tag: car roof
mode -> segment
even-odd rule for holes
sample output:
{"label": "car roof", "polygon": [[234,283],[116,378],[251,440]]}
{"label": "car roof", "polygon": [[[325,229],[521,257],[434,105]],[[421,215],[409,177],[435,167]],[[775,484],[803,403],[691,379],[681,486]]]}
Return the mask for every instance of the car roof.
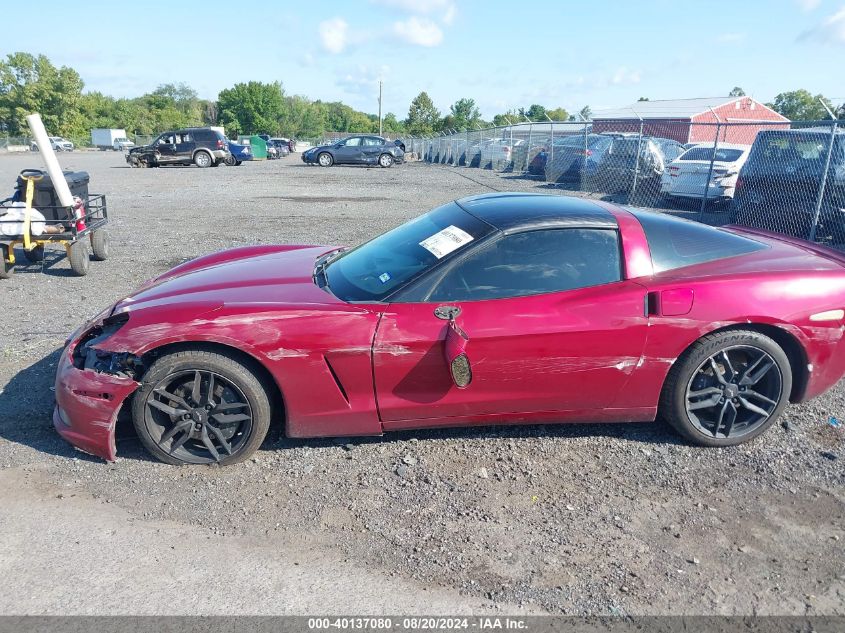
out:
{"label": "car roof", "polygon": [[522,229],[564,227],[597,228],[617,228],[618,224],[614,215],[600,205],[584,199],[568,196],[533,193],[513,193],[502,192],[469,196],[455,201],[466,211],[502,231]]}

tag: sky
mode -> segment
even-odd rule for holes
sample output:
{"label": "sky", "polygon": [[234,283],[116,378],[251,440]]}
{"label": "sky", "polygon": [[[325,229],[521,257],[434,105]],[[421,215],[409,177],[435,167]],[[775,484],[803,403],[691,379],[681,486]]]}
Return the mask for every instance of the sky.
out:
{"label": "sky", "polygon": [[281,82],[286,92],[326,101],[339,100],[366,112],[377,113],[378,81],[384,82],[383,110],[405,119],[412,98],[425,89],[443,113],[460,97],[474,98],[484,118],[532,103],[576,112],[588,104],[593,111],[630,104],[639,98],[668,99],[726,95],[735,85],[761,101],[771,101],[779,92],[803,88],[845,103],[845,0],[577,0],[533,0],[529,2],[486,0],[337,0],[284,1],[150,0],[140,3],[93,1],[70,5],[65,1],[43,0],[37,4],[37,21],[25,19],[26,28],[5,29],[0,55],[17,51],[46,54],[55,65],[68,65],[79,72],[87,88],[118,97],[136,97],[164,83],[187,82],[202,98],[215,99],[220,90],[245,81]]}

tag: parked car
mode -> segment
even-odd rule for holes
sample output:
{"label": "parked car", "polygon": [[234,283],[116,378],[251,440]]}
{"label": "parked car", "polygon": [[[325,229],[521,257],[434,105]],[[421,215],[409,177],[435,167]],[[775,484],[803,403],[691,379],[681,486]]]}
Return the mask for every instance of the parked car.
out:
{"label": "parked car", "polygon": [[535,156],[532,168],[538,171],[542,168],[547,182],[560,183],[577,183],[586,175],[593,175],[597,169],[598,163],[613,144],[613,135],[604,134],[583,134],[573,134],[565,136],[557,136],[549,147]]}
{"label": "parked car", "polygon": [[240,166],[243,161],[253,160],[252,149],[250,145],[236,143],[236,142],[227,139],[229,154],[224,160],[225,164],[229,166]]}
{"label": "parked car", "polygon": [[[49,136],[48,138],[53,149],[58,152],[61,151],[65,151],[69,152],[73,151],[75,147],[72,142],[58,136]],[[36,141],[32,141],[30,147],[30,151],[39,151],[39,149]]]}
{"label": "parked car", "polygon": [[708,200],[721,201],[733,199],[736,183],[739,171],[748,158],[750,145],[721,143],[716,147],[705,144],[695,146],[687,150],[672,162],[662,174],[660,192],[664,195],[670,197],[702,199],[706,195]]}
{"label": "parked car", "polygon": [[635,181],[638,191],[658,192],[661,178],[668,164],[684,152],[683,145],[674,140],[657,137],[640,137],[635,134],[609,134],[607,142],[589,150],[582,187],[587,191],[613,194],[633,191]]}
{"label": "parked car", "polygon": [[228,139],[218,130],[207,128],[187,128],[161,133],[151,144],[131,149],[125,157],[131,167],[157,167],[161,165],[187,165],[194,164],[203,168],[221,164],[230,154],[228,148]]}
{"label": "parked car", "polygon": [[[734,198],[735,221],[740,224],[764,228],[804,238],[808,237],[812,226],[831,139],[830,128],[818,128],[761,131],[756,137],[746,161],[739,173]],[[845,243],[845,138],[845,131],[838,129],[834,137],[827,179],[819,210],[819,224],[815,237],[841,244]]]}
{"label": "parked car", "polygon": [[669,216],[571,197],[496,192],[450,202],[353,249],[322,246],[247,246],[199,257],[158,276],[80,327],[70,337],[57,365],[53,422],[58,432],[75,446],[111,461],[116,457],[115,422],[121,408],[130,414],[141,443],[155,457],[170,464],[233,463],[247,459],[260,445],[276,415],[290,437],[379,435],[392,430],[466,425],[553,422],[640,422],[664,419],[689,441],[706,446],[731,446],[756,438],[774,424],[789,402],[801,402],[824,393],[845,375],[845,254],[820,245],[739,228],[718,228]]}
{"label": "parked car", "polygon": [[267,142],[273,144],[277,151],[278,158],[287,157],[290,153],[290,143],[289,139],[281,138],[272,138]]}
{"label": "parked car", "polygon": [[355,164],[378,165],[385,168],[390,167],[395,163],[402,163],[404,159],[404,152],[392,142],[380,137],[372,135],[359,135],[346,138],[329,145],[324,145],[310,149],[302,154],[302,160],[307,163],[315,163],[325,168],[337,164]]}
{"label": "parked car", "polygon": [[505,169],[512,165],[514,148],[525,143],[523,139],[497,138],[481,146],[480,159],[481,166],[485,168],[489,168],[498,170]]}

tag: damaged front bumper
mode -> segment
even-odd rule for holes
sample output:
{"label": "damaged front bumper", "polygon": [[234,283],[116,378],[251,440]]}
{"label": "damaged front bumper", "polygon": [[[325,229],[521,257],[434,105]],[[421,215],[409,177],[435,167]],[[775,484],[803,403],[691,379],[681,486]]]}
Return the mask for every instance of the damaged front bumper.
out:
{"label": "damaged front bumper", "polygon": [[140,385],[134,378],[136,369],[134,357],[126,354],[116,354],[100,351],[95,342],[108,336],[107,326],[100,325],[89,329],[78,339],[69,341],[59,360],[55,384],[55,397],[56,403],[53,415],[53,424],[59,434],[70,443],[84,451],[111,461],[116,458],[115,429],[117,417],[123,403]]}

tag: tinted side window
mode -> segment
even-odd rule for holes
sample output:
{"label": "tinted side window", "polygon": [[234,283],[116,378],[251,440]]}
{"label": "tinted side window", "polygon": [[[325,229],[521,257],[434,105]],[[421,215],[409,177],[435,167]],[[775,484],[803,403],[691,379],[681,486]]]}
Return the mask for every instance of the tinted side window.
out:
{"label": "tinted side window", "polygon": [[439,282],[430,296],[428,301],[478,300],[514,297],[576,289],[619,281],[621,277],[620,253],[617,231],[598,229],[555,229],[519,233],[505,236],[454,266]]}
{"label": "tinted side window", "polygon": [[640,222],[643,227],[651,252],[655,273],[749,253],[768,248],[764,244],[720,229],[654,212],[631,210]]}
{"label": "tinted side window", "polygon": [[195,130],[194,137],[197,141],[206,142],[214,140],[214,132],[211,130]]}

